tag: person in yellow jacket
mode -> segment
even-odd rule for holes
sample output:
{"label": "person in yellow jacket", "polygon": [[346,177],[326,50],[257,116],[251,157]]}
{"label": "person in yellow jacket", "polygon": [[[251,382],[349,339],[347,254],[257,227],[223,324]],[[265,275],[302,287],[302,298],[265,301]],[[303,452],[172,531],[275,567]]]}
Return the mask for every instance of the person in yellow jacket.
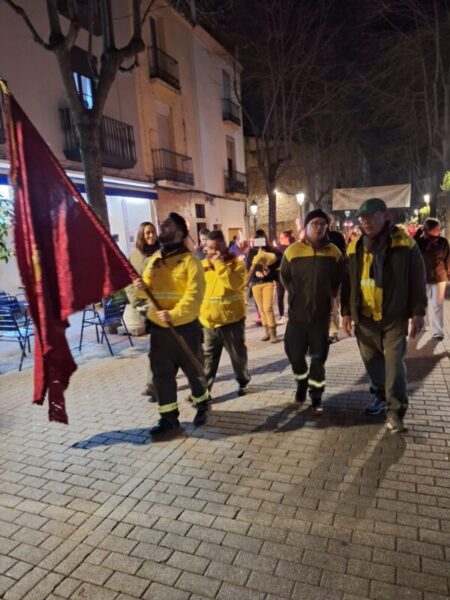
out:
{"label": "person in yellow jacket", "polygon": [[162,248],[154,254],[147,263],[142,276],[143,283],[149,288],[162,310],[158,310],[150,301],[147,316],[150,322],[151,344],[149,356],[153,377],[153,385],[159,406],[160,420],[150,431],[152,436],[179,429],[176,375],[180,367],[187,377],[191,390],[191,400],[198,409],[193,423],[198,426],[206,423],[209,401],[209,395],[204,379],[199,376],[195,368],[168,328],[169,321],[175,327],[178,334],[183,337],[196,357],[201,361],[202,355],[202,331],[199,321],[199,313],[205,286],[202,264],[185,246],[185,239],[188,234],[187,222],[178,214],[172,211],[162,224],[159,239]]}
{"label": "person in yellow jacket", "polygon": [[204,366],[207,385],[211,391],[218,368],[223,348],[228,352],[238,385],[238,395],[243,397],[247,392],[250,379],[248,368],[247,348],[245,342],[245,321],[246,311],[244,293],[246,274],[245,262],[229,253],[222,231],[213,231],[208,234],[206,249],[207,258],[202,261],[205,274],[206,289],[200,311],[200,321],[204,329]]}

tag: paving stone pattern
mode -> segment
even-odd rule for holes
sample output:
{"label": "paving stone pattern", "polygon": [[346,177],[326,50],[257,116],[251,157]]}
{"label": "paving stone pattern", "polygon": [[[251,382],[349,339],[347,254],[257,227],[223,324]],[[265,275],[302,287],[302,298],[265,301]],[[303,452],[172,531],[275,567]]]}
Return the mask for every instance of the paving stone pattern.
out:
{"label": "paving stone pattern", "polygon": [[[87,332],[87,345],[75,357],[80,366],[66,394],[70,425],[47,423],[46,407],[31,406],[32,380],[31,359],[26,360],[24,372],[17,373],[18,352],[0,347],[0,500],[0,597],[6,600],[121,600],[140,598],[151,600],[364,600],[442,600],[450,598],[450,418],[448,342],[431,343],[427,333],[407,355],[411,406],[407,418],[409,433],[401,437],[385,434],[382,418],[367,419],[361,410],[369,400],[368,386],[354,339],[344,339],[331,347],[324,417],[315,419],[308,408],[298,409],[293,403],[293,379],[281,344],[260,343],[261,331],[248,322],[252,392],[237,399],[229,360],[224,358],[214,393],[215,400],[209,424],[196,430],[192,425],[193,409],[186,401],[186,381],[179,377],[179,395],[184,434],[172,440],[152,444],[147,430],[157,419],[156,408],[139,395],[145,380],[147,339],[136,340],[135,348],[115,337],[114,357],[94,341],[93,332]],[[71,335],[71,346],[76,346],[76,330]]]}

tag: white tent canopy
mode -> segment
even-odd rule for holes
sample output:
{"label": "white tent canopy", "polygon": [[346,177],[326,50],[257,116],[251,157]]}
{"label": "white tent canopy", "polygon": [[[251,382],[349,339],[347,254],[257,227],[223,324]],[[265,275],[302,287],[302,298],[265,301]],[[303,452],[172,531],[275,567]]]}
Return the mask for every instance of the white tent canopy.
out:
{"label": "white tent canopy", "polygon": [[333,211],[342,210],[357,210],[363,202],[367,199],[376,197],[384,200],[388,208],[401,208],[410,206],[411,194],[411,184],[399,184],[401,185],[379,186],[360,188],[342,188],[333,190],[332,207]]}

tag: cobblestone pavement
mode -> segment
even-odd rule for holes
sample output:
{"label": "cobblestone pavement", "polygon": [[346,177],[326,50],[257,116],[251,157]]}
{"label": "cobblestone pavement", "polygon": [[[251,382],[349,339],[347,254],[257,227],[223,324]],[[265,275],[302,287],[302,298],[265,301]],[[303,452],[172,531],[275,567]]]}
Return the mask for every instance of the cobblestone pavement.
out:
{"label": "cobblestone pavement", "polygon": [[169,441],[151,444],[147,428],[157,420],[156,408],[140,396],[146,369],[146,340],[138,340],[134,349],[122,341],[114,346],[118,356],[110,357],[106,348],[90,342],[76,358],[80,366],[66,395],[70,421],[68,426],[47,422],[46,407],[30,406],[32,374],[29,358],[22,374],[12,369],[0,378],[0,597],[9,600],[121,600],[140,598],[151,600],[282,600],[442,600],[450,598],[450,455],[449,342],[430,343],[426,334],[408,357],[411,407],[406,420],[410,432],[402,437],[384,433],[382,419],[368,419],[360,411],[369,399],[367,384],[354,339],[344,339],[330,348],[325,416],[315,419],[307,408],[299,410],[292,404],[293,382],[281,344],[260,343],[261,329],[251,326],[248,331],[253,393],[237,399],[228,359],[224,360],[214,392],[215,403],[208,426],[192,428],[193,408],[182,399],[186,394],[184,378],[179,378],[181,412],[185,433]]}

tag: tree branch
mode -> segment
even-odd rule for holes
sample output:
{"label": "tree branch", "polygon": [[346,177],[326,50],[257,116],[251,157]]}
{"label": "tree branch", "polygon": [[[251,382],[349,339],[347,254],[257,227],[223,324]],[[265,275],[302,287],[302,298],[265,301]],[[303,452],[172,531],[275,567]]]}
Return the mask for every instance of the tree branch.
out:
{"label": "tree branch", "polygon": [[14,12],[20,16],[33,36],[34,41],[42,47],[47,50],[53,50],[52,46],[44,41],[35,28],[24,9],[11,0],[3,0]]}

